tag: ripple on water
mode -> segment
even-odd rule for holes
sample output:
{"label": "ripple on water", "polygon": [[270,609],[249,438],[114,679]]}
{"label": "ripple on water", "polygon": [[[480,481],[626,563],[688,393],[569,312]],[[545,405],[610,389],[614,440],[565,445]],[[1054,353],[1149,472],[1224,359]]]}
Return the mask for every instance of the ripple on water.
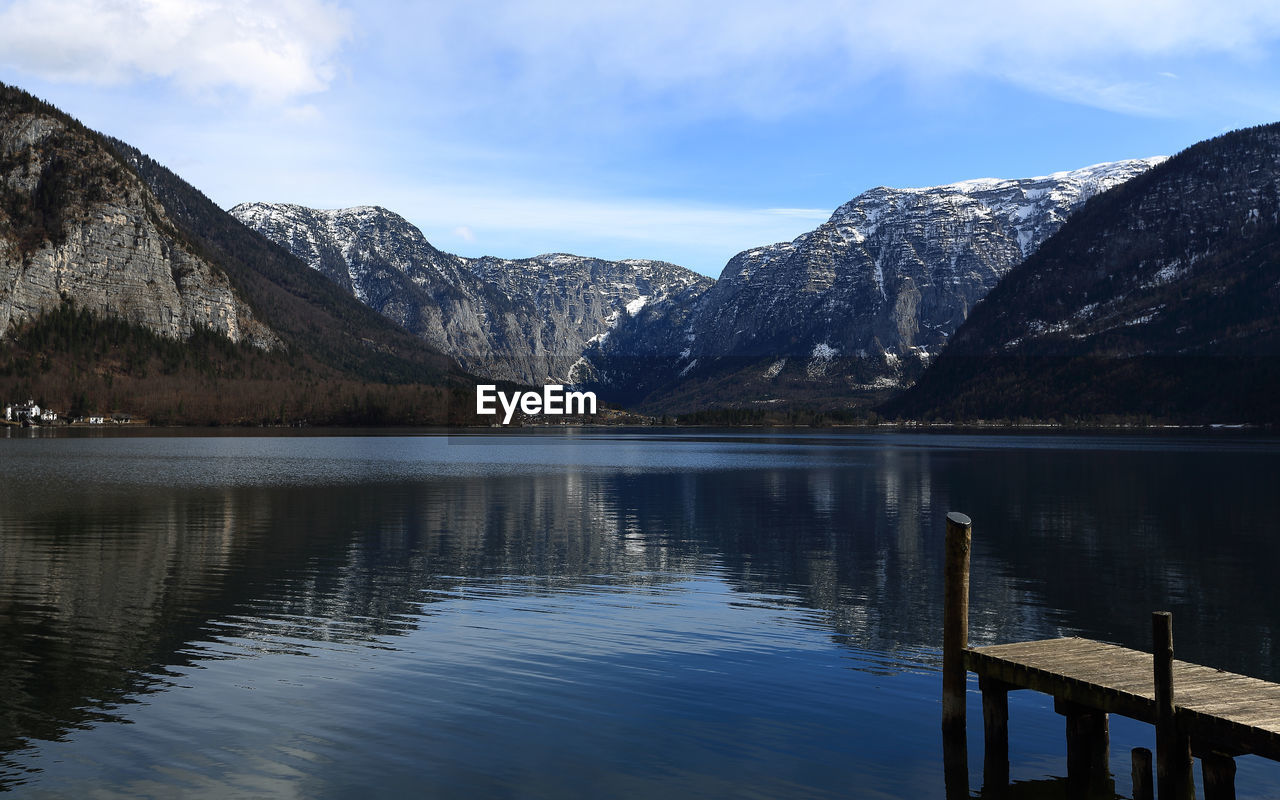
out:
{"label": "ripple on water", "polygon": [[[5,646],[0,782],[34,796],[350,796],[358,794],[460,796],[846,796],[937,797],[941,779],[937,687],[940,557],[934,516],[961,507],[975,519],[972,630],[983,642],[1072,632],[1142,646],[1150,607],[1178,602],[1180,652],[1239,671],[1275,678],[1276,605],[1268,567],[1280,554],[1271,531],[1280,501],[1271,489],[1276,447],[1114,437],[734,436],[714,434],[653,440],[624,434],[545,440],[515,437],[462,442],[430,437],[12,441],[0,462],[0,636]],[[1017,698],[1015,777],[1023,782],[1062,771],[1060,719],[1035,699]],[[1270,785],[1276,765],[1241,763],[1241,794]],[[1115,725],[1116,764],[1143,733]]]}

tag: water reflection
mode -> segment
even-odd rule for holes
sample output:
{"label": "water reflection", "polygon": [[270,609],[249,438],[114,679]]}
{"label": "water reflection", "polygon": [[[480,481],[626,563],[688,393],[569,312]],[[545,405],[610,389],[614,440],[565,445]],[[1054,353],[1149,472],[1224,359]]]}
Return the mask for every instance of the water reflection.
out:
{"label": "water reflection", "polygon": [[[205,442],[179,454],[164,440],[21,443],[60,446],[8,452],[0,473],[0,685],[0,748],[9,753],[128,715],[128,705],[214,660],[360,653],[405,651],[396,669],[488,675],[474,690],[493,692],[509,674],[541,674],[538,667],[485,648],[486,634],[457,630],[456,602],[512,601],[532,618],[525,646],[575,681],[613,679],[573,673],[573,658],[635,671],[655,652],[684,652],[691,664],[726,641],[747,651],[764,647],[752,631],[706,630],[712,610],[682,607],[675,594],[733,592],[726,607],[765,610],[771,623],[819,631],[853,656],[841,664],[874,676],[934,669],[940,637],[941,515],[960,508],[975,518],[971,637],[978,643],[1074,632],[1145,649],[1151,609],[1174,610],[1180,656],[1267,678],[1280,678],[1280,662],[1271,645],[1280,621],[1280,597],[1266,590],[1279,545],[1267,532],[1280,503],[1272,491],[1278,455],[1270,444],[1226,453],[1173,443],[1129,449],[1078,439],[1075,448],[934,445],[918,439],[666,442],[674,462],[608,465],[606,438],[576,444],[571,464],[523,442],[515,470],[491,442],[424,457],[412,440],[384,441],[377,454],[314,456],[315,440],[268,440],[250,470],[243,454],[206,465]],[[1,780],[20,784],[32,761],[10,757]],[[423,652],[420,633],[453,643],[451,653]],[[750,747],[736,730],[720,746]],[[802,728],[812,707],[789,710]],[[569,694],[563,706],[587,708],[582,697]],[[654,699],[637,697],[628,714]],[[933,715],[932,696],[918,710]]]}

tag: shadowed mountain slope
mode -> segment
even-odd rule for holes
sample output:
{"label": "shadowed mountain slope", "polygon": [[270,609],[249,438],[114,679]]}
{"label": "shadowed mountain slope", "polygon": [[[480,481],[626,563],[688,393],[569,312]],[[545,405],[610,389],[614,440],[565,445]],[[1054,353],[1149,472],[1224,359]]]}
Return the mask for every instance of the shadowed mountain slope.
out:
{"label": "shadowed mountain slope", "polygon": [[958,419],[1123,415],[1192,422],[1280,421],[1280,148],[1280,124],[1237,131],[1194,145],[1155,169],[1088,203],[1031,257],[1008,274],[959,328],[945,352],[908,393],[884,406],[893,415]]}

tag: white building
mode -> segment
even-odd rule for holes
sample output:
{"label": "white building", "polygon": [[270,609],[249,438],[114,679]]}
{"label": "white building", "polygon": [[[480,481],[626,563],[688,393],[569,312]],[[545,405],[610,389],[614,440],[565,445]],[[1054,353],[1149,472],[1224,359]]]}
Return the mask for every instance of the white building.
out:
{"label": "white building", "polygon": [[29,399],[26,403],[14,404],[6,405],[5,412],[5,421],[38,420],[41,418],[42,409],[33,401]]}

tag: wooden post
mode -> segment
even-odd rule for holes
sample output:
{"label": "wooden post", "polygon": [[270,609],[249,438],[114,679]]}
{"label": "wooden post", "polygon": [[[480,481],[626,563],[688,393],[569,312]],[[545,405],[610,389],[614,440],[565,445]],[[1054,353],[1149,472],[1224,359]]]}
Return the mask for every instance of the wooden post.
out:
{"label": "wooden post", "polygon": [[1138,747],[1131,750],[1132,768],[1132,800],[1155,800],[1152,773],[1152,753],[1148,748]]}
{"label": "wooden post", "polygon": [[946,518],[946,530],[944,586],[943,675],[943,731],[947,736],[964,736],[966,720],[966,690],[967,674],[964,662],[964,652],[968,643],[968,599],[971,534],[971,519],[962,513],[950,512]]}
{"label": "wooden post", "polygon": [[1073,797],[1091,795],[1114,796],[1114,785],[1109,768],[1109,732],[1108,715],[1100,710],[1055,698],[1055,711],[1064,716],[1066,721],[1068,792]]}
{"label": "wooden post", "polygon": [[1205,800],[1236,800],[1235,786],[1236,763],[1233,757],[1219,752],[1211,752],[1201,755],[1202,774]]}
{"label": "wooden post", "polygon": [[979,684],[982,694],[984,726],[984,753],[983,796],[998,796],[1009,784],[1008,729],[1008,694],[1012,686],[987,677],[980,677]]}
{"label": "wooden post", "polygon": [[969,787],[967,744],[963,731],[958,735],[944,734],[943,741],[945,800],[970,800],[971,794]]}
{"label": "wooden post", "polygon": [[1160,800],[1183,800],[1194,797],[1193,765],[1189,738],[1178,730],[1173,682],[1173,660],[1172,617],[1171,612],[1152,612],[1154,691],[1157,710],[1156,735],[1157,745],[1156,762],[1157,784]]}

